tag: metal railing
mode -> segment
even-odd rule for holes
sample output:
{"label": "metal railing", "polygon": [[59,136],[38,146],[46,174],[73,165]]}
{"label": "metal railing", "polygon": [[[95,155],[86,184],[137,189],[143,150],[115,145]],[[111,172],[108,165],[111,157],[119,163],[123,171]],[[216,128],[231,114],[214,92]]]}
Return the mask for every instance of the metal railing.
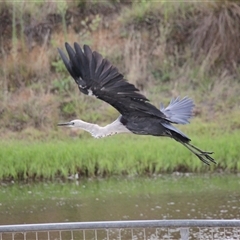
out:
{"label": "metal railing", "polygon": [[182,240],[197,239],[205,240],[210,239],[223,240],[228,239],[232,240],[236,239],[236,240],[240,239],[240,220],[138,220],[134,221],[113,221],[91,222],[79,222],[57,223],[32,224],[10,225],[0,225],[0,240],[76,240],[84,239],[82,240],[92,239],[96,240],[101,239],[108,240],[112,239],[123,240],[128,240],[130,239],[135,240],[142,239],[146,240],[171,239],[178,239]]}

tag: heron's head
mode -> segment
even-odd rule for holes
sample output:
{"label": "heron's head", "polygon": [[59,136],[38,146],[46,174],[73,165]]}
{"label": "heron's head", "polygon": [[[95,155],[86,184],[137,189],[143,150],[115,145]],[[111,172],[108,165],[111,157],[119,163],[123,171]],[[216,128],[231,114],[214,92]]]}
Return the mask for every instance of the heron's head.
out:
{"label": "heron's head", "polygon": [[84,121],[78,120],[71,120],[73,121],[62,123],[58,123],[58,126],[75,127],[81,127],[83,122]]}

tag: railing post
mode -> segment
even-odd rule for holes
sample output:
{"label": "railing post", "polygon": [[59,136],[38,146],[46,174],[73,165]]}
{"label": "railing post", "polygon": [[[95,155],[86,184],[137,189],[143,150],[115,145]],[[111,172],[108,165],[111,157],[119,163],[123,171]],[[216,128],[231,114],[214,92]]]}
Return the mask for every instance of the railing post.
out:
{"label": "railing post", "polygon": [[181,240],[189,240],[189,228],[180,228],[180,232]]}

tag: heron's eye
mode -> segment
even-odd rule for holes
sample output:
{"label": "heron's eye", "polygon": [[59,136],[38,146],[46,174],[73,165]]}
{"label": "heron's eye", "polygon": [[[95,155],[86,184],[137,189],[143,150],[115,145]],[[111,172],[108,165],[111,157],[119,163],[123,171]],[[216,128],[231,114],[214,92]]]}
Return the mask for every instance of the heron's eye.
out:
{"label": "heron's eye", "polygon": [[76,123],[72,122],[72,126],[73,125]]}

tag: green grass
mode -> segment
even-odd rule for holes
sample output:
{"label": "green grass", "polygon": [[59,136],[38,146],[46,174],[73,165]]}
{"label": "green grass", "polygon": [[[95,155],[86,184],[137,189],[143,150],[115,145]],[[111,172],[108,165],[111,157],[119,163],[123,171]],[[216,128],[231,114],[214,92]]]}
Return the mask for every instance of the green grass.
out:
{"label": "green grass", "polygon": [[56,177],[61,177],[66,178],[71,175],[77,173],[81,176],[91,177],[98,176],[129,175],[133,176],[163,173],[167,173],[175,171],[206,172],[222,169],[229,171],[240,171],[240,155],[238,142],[239,142],[240,130],[230,133],[214,135],[210,132],[197,136],[198,135],[191,136],[193,144],[204,150],[211,150],[215,152],[214,157],[218,164],[210,167],[205,165],[185,148],[171,139],[144,136],[126,135],[119,135],[99,140],[87,138],[83,138],[59,140],[35,141],[20,141],[12,140],[0,142],[0,179],[11,179],[20,180],[29,178],[34,179],[52,179]]}

